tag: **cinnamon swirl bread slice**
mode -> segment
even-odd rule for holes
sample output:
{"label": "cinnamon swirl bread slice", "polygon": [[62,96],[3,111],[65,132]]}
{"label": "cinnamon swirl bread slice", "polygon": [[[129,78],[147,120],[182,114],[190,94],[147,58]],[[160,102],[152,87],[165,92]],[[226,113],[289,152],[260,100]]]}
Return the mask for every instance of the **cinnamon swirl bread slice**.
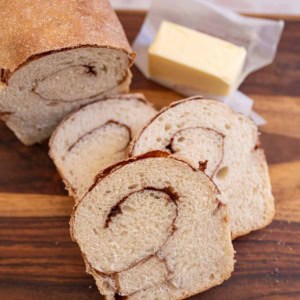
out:
{"label": "cinnamon swirl bread slice", "polygon": [[145,155],[122,162],[106,170],[96,178],[95,183],[75,207],[71,220],[71,235],[80,247],[87,266],[87,271],[94,276],[100,292],[112,300],[114,295],[128,296],[126,299],[182,299],[210,288],[221,283],[228,278],[233,270],[234,260],[234,253],[227,219],[226,206],[218,200],[219,192],[213,182],[202,172],[194,168],[185,162],[169,156],[166,152],[155,151]]}
{"label": "cinnamon swirl bread slice", "polygon": [[263,227],[270,223],[274,215],[274,200],[272,196],[269,177],[264,154],[256,154],[258,142],[258,131],[256,126],[249,118],[234,112],[223,103],[213,100],[207,100],[200,97],[193,97],[175,103],[161,111],[137,136],[131,147],[131,156],[139,155],[155,149],[169,151],[173,156],[186,159],[195,167],[205,170],[206,174],[212,178],[220,189],[222,200],[228,205],[231,228],[233,238]]}
{"label": "cinnamon swirl bread slice", "polygon": [[112,98],[95,102],[81,108],[64,119],[53,134],[49,144],[51,149],[49,153],[62,177],[70,194],[77,199],[82,197],[93,182],[95,175],[101,170],[125,158],[127,147],[132,138],[136,133],[156,112],[154,108],[146,101],[143,95],[139,94],[129,94],[116,96]]}

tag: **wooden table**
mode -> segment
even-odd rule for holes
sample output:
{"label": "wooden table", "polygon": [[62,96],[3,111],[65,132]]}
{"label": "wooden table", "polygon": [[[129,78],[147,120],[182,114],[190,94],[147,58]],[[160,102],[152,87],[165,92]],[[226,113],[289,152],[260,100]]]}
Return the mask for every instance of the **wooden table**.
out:
{"label": "wooden table", "polygon": [[[255,100],[255,110],[267,120],[268,124],[261,128],[262,133],[261,137],[270,167],[271,179],[276,200],[277,213],[274,222],[266,228],[234,241],[234,246],[237,252],[235,271],[231,279],[221,285],[193,298],[202,299],[300,299],[300,20],[289,20],[286,24],[275,63],[249,76],[240,89]],[[70,240],[68,223],[73,201],[67,197],[59,176],[47,154],[47,144],[30,147],[24,147],[2,123],[0,129],[0,299],[10,300],[25,299],[81,299],[101,299],[91,277],[85,274],[84,265],[77,246]],[[133,68],[134,79],[131,91],[142,92],[159,108],[171,101],[178,100],[181,96],[145,79],[138,70]],[[144,18],[144,13],[122,12],[119,16],[131,41],[135,37]]]}

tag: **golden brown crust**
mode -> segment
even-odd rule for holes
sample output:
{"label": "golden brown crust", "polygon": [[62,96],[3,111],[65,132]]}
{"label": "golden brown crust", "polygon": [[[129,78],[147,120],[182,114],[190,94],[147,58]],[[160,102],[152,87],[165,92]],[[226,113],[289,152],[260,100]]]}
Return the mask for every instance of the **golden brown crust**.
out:
{"label": "golden brown crust", "polygon": [[0,15],[2,27],[0,24],[0,67],[12,73],[23,64],[44,54],[48,54],[57,51],[85,46],[103,47],[123,50],[124,52],[128,53],[130,64],[134,61],[135,54],[130,47],[122,27],[108,0],[91,0],[87,1],[75,0],[54,0],[50,1],[36,0],[9,0],[11,1],[0,1]]}

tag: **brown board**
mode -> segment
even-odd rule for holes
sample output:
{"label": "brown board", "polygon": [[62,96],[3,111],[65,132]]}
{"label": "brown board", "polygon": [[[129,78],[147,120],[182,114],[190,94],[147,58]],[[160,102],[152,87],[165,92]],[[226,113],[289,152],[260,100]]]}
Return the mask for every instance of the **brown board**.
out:
{"label": "brown board", "polygon": [[[261,127],[262,134],[261,138],[270,166],[270,171],[277,211],[274,222],[266,228],[234,241],[237,260],[233,277],[221,285],[191,299],[300,299],[300,20],[287,20],[276,60],[273,64],[249,76],[240,89],[255,100],[255,110],[267,120],[267,125]],[[12,300],[25,299],[73,299],[102,299],[97,290],[92,278],[85,273],[84,265],[77,245],[71,241],[69,234],[69,216],[72,209],[73,200],[67,196],[60,178],[48,156],[47,143],[31,147],[24,147],[1,122],[0,127],[0,299]],[[158,108],[183,97],[178,94],[145,79],[138,70],[134,67],[132,92],[143,92]],[[131,42],[136,35],[144,18],[144,13],[130,12],[118,13]]]}

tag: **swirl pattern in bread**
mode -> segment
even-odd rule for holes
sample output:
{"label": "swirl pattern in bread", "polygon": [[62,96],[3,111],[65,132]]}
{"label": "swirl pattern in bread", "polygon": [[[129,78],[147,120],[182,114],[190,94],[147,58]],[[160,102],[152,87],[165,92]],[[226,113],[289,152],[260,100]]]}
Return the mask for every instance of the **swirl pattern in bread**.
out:
{"label": "swirl pattern in bread", "polygon": [[186,162],[170,157],[168,153],[156,151],[143,156],[119,163],[100,174],[84,198],[77,205],[71,218],[71,234],[80,247],[87,265],[87,271],[93,275],[102,294],[112,297],[116,294],[133,299],[182,299],[219,284],[229,277],[233,269],[233,251],[225,206],[218,199],[218,190],[211,180],[204,173],[193,168]]}
{"label": "swirl pattern in bread", "polygon": [[155,115],[156,111],[146,100],[143,95],[139,94],[118,95],[105,100],[98,101],[87,105],[72,113],[64,119],[53,134],[50,141],[50,154],[68,189],[69,193],[77,199],[81,198],[92,184],[97,173],[113,164],[126,158],[128,145],[136,132],[142,128],[149,119]]}
{"label": "swirl pattern in bread", "polygon": [[229,107],[222,103],[214,100],[202,99],[202,97],[192,97],[175,103],[159,112],[144,128],[136,137],[131,146],[131,155],[136,156],[154,150],[162,150],[170,152],[175,157],[187,159],[195,167],[205,170],[206,174],[212,178],[221,191],[221,199],[228,205],[232,234],[233,238],[261,228],[270,223],[274,215],[274,201],[271,191],[270,181],[264,155],[258,147],[258,131],[256,125],[248,118],[232,111]]}

